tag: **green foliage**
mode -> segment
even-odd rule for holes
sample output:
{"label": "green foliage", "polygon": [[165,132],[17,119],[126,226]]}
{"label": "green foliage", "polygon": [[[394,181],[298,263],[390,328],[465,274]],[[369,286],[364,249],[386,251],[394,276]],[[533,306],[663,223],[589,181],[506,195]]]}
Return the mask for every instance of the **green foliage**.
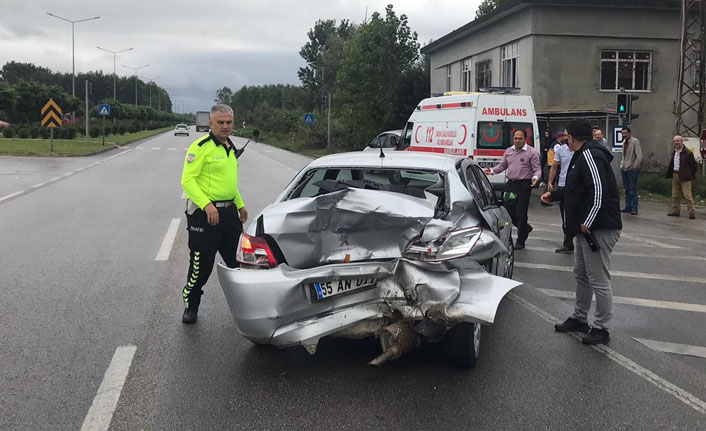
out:
{"label": "green foliage", "polygon": [[478,7],[475,18],[477,19],[481,17],[490,13],[499,7],[508,2],[508,0],[483,0]]}
{"label": "green foliage", "polygon": [[31,136],[30,132],[28,128],[20,128],[18,132],[18,137],[24,139],[29,139]]}
{"label": "green foliage", "polygon": [[14,127],[8,126],[10,127],[6,127],[1,130],[0,131],[2,132],[2,136],[6,138],[13,138],[15,135],[15,131]]}
{"label": "green foliage", "polygon": [[[664,197],[671,197],[672,183],[672,179],[664,178],[664,172],[660,173],[644,173],[640,175],[638,183],[639,191],[642,192],[655,195],[660,195]],[[694,199],[706,199],[706,177],[697,172],[696,179],[692,182],[692,192]],[[699,172],[701,168],[699,165]]]}
{"label": "green foliage", "polygon": [[217,90],[216,94],[216,98],[214,100],[215,103],[220,104],[229,104],[233,95],[232,91],[229,87],[225,86]]}
{"label": "green foliage", "polygon": [[367,141],[382,130],[400,127],[400,119],[395,114],[395,103],[403,85],[405,74],[412,69],[418,57],[419,47],[417,40],[417,34],[408,27],[407,18],[403,13],[398,19],[391,5],[387,5],[385,18],[376,11],[372,16],[370,22],[360,27],[352,41],[345,46],[345,54],[337,77],[336,106],[336,116],[342,124],[347,133],[345,149],[362,149]]}

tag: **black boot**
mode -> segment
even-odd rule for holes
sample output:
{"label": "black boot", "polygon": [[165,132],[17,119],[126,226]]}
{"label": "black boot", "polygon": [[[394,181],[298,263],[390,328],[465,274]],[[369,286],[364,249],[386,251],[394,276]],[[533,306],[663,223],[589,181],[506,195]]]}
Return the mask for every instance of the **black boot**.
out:
{"label": "black boot", "polygon": [[579,332],[588,333],[590,328],[588,324],[572,317],[569,317],[567,320],[560,324],[555,324],[554,329],[559,332]]}
{"label": "black boot", "polygon": [[600,344],[607,344],[610,340],[609,331],[603,329],[592,327],[588,335],[583,338],[582,341],[585,344],[591,345]]}
{"label": "black boot", "polygon": [[197,319],[198,308],[185,308],[182,318],[182,322],[186,324],[191,324],[196,323]]}

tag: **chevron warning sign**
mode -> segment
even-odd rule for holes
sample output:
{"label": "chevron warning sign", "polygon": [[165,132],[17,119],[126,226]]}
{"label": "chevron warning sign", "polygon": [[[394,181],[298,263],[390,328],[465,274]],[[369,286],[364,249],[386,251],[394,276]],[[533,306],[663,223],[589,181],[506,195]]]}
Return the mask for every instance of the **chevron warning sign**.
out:
{"label": "chevron warning sign", "polygon": [[48,102],[44,106],[41,110],[42,121],[41,122],[42,126],[53,128],[54,127],[62,127],[62,110],[51,97]]}

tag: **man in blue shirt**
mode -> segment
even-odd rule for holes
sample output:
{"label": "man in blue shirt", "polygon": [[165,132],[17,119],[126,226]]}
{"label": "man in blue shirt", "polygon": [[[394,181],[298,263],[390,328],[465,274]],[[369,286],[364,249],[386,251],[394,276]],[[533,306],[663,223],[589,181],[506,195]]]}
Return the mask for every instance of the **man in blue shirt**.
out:
{"label": "man in blue shirt", "polygon": [[[549,175],[548,191],[551,192],[557,189],[564,190],[569,164],[573,153],[565,141],[563,141],[554,147],[554,160]],[[562,227],[564,234],[563,246],[555,250],[556,253],[574,253],[573,239],[574,235],[567,231],[565,220],[565,207],[563,201],[559,201],[559,205],[562,218]],[[559,179],[556,187],[554,186],[557,173],[559,170]],[[568,135],[565,130],[563,136]]]}

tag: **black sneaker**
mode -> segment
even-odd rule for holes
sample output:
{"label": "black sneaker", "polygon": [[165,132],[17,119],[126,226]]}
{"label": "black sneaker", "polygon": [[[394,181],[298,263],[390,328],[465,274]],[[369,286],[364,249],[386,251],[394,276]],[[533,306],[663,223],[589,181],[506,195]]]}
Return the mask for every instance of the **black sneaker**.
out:
{"label": "black sneaker", "polygon": [[590,345],[601,344],[607,344],[610,340],[609,332],[607,330],[596,328],[591,328],[589,334],[582,339],[582,343]]}
{"label": "black sneaker", "polygon": [[627,208],[624,208],[620,210],[620,212],[625,213],[630,213],[631,211],[631,210]]}
{"label": "black sneaker", "polygon": [[631,211],[630,214],[633,215],[638,215],[638,211]]}
{"label": "black sneaker", "polygon": [[195,309],[185,308],[182,318],[182,322],[186,324],[191,324],[196,323],[197,319],[197,317],[198,309]]}
{"label": "black sneaker", "polygon": [[573,248],[569,248],[565,246],[563,246],[555,250],[555,253],[574,253],[574,249]]}
{"label": "black sneaker", "polygon": [[525,244],[520,242],[517,242],[514,247],[515,250],[521,250],[525,248]]}
{"label": "black sneaker", "polygon": [[680,217],[680,213],[672,212],[671,212],[667,214],[668,216],[675,217]]}
{"label": "black sneaker", "polygon": [[570,316],[567,320],[560,324],[555,324],[554,329],[559,332],[579,332],[588,333],[590,328],[588,323],[582,322]]}

